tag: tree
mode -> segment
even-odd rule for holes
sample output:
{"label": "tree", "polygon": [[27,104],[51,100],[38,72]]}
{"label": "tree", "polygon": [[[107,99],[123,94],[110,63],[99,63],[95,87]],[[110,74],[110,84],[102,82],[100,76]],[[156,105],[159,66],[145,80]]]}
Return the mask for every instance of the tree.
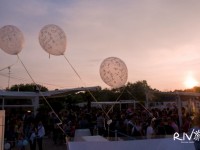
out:
{"label": "tree", "polygon": [[127,94],[129,94],[129,99],[135,99],[139,101],[144,101],[146,98],[146,92],[151,91],[149,90],[154,90],[148,85],[146,80],[141,80],[143,81],[138,81],[135,83],[127,83],[126,88]]}
{"label": "tree", "polygon": [[[130,83],[130,82],[124,87],[113,89],[107,89],[107,88],[91,92],[95,99],[100,102],[105,101],[116,101],[117,99],[120,100],[127,100],[134,99],[140,101],[144,101],[146,98],[146,92],[154,90],[153,91],[156,89],[152,89],[147,83],[147,81],[143,80],[142,81],[138,81],[135,83]],[[78,92],[80,93],[72,94],[66,98],[68,101],[69,102],[70,100],[74,102],[87,102],[88,100],[92,101],[96,101],[94,99],[89,92]],[[118,99],[119,95],[121,97]]]}
{"label": "tree", "polygon": [[198,86],[196,86],[190,89],[185,89],[184,92],[193,92],[200,93],[200,87]]}
{"label": "tree", "polygon": [[[8,89],[8,90],[13,91],[26,91],[35,92],[39,91],[39,90],[43,92],[48,91],[48,88],[47,88],[43,86],[38,84],[37,86],[33,83],[29,84],[16,84],[10,87],[12,88]],[[37,89],[38,86],[39,89]]]}

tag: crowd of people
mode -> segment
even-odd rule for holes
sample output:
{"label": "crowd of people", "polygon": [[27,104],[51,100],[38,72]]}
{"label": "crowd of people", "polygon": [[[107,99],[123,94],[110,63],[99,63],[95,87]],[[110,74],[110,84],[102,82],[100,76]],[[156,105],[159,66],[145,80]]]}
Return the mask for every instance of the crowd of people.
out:
{"label": "crowd of people", "polygon": [[66,142],[66,136],[68,140],[73,140],[74,135],[76,129],[82,129],[89,128],[92,135],[98,134],[107,137],[114,137],[117,131],[119,137],[123,138],[127,138],[127,137],[135,139],[160,137],[158,138],[164,137],[168,135],[172,135],[176,132],[180,133],[183,132],[188,132],[192,125],[192,114],[190,114],[182,107],[182,124],[181,126],[178,114],[178,110],[177,107],[160,109],[156,108],[148,110],[144,108],[134,109],[131,107],[122,110],[116,109],[108,114],[105,113],[106,109],[99,108],[93,107],[95,108],[82,107],[74,106],[68,109],[63,109],[56,113],[51,111],[47,112],[40,111],[35,117],[32,112],[23,112],[19,113],[15,112],[6,112],[5,131],[5,137],[6,141],[10,142],[11,147],[17,147],[21,150],[24,150],[26,144],[29,144],[31,150],[36,150],[36,146],[37,144],[40,150],[42,150],[42,142],[44,135],[52,139],[55,145],[62,144]]}
{"label": "crowd of people", "polygon": [[38,145],[39,150],[42,150],[43,148],[42,142],[45,135],[45,128],[43,125],[42,120],[37,120],[40,119],[36,117],[30,112],[26,112],[24,113],[15,111],[13,112],[6,111],[5,126],[5,136],[4,136],[6,144],[7,143],[9,143],[9,148],[7,149],[11,149],[15,147],[16,147],[20,150],[25,150],[26,145],[30,145],[30,150],[36,150],[36,145]]}

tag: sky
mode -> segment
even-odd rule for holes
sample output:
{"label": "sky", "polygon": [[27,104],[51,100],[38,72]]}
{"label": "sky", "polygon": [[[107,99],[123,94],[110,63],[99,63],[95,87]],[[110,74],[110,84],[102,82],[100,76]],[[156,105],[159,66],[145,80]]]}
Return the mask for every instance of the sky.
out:
{"label": "sky", "polygon": [[[23,49],[18,55],[26,67],[34,81],[51,89],[55,89],[72,88],[86,86],[100,86],[104,88],[111,88],[103,82],[98,71],[103,60],[109,57],[117,57],[124,61],[128,69],[128,82],[133,83],[137,81],[146,80],[151,87],[163,91],[168,91],[178,89],[184,89],[188,88],[188,82],[194,82],[198,87],[200,79],[200,1],[196,0],[134,0],[92,0],[55,0],[34,0],[30,1],[24,0],[0,0],[0,28],[6,25],[13,25],[18,27],[24,34],[25,42]],[[63,29],[67,37],[67,46],[65,55],[82,79],[80,80],[63,56],[50,56],[41,48],[38,38],[41,28],[49,24],[53,24],[57,25]],[[15,55],[10,55],[1,50],[0,52],[0,89],[3,89],[14,84],[27,83],[31,83],[32,81],[25,69]],[[13,64],[10,70],[10,81],[9,78],[9,69],[2,69]]]}

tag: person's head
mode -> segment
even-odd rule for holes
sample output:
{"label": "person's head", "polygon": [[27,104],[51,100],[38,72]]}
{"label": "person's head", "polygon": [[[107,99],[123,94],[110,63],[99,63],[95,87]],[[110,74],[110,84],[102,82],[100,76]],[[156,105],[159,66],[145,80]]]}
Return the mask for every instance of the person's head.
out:
{"label": "person's head", "polygon": [[39,121],[38,124],[38,126],[42,126],[42,121]]}

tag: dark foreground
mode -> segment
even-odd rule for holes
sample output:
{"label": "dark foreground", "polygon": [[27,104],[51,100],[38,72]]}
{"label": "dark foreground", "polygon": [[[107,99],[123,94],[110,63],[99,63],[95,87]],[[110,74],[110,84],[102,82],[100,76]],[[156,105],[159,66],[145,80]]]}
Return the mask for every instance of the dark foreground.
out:
{"label": "dark foreground", "polygon": [[[46,136],[43,140],[43,150],[67,150],[67,148],[66,144],[62,143],[64,144],[55,145],[52,140],[53,139],[51,139],[47,137]],[[30,150],[29,146],[28,144],[25,148],[25,150]],[[19,150],[19,148],[15,147],[17,148],[12,149],[15,150]],[[35,149],[38,150],[38,147]]]}

